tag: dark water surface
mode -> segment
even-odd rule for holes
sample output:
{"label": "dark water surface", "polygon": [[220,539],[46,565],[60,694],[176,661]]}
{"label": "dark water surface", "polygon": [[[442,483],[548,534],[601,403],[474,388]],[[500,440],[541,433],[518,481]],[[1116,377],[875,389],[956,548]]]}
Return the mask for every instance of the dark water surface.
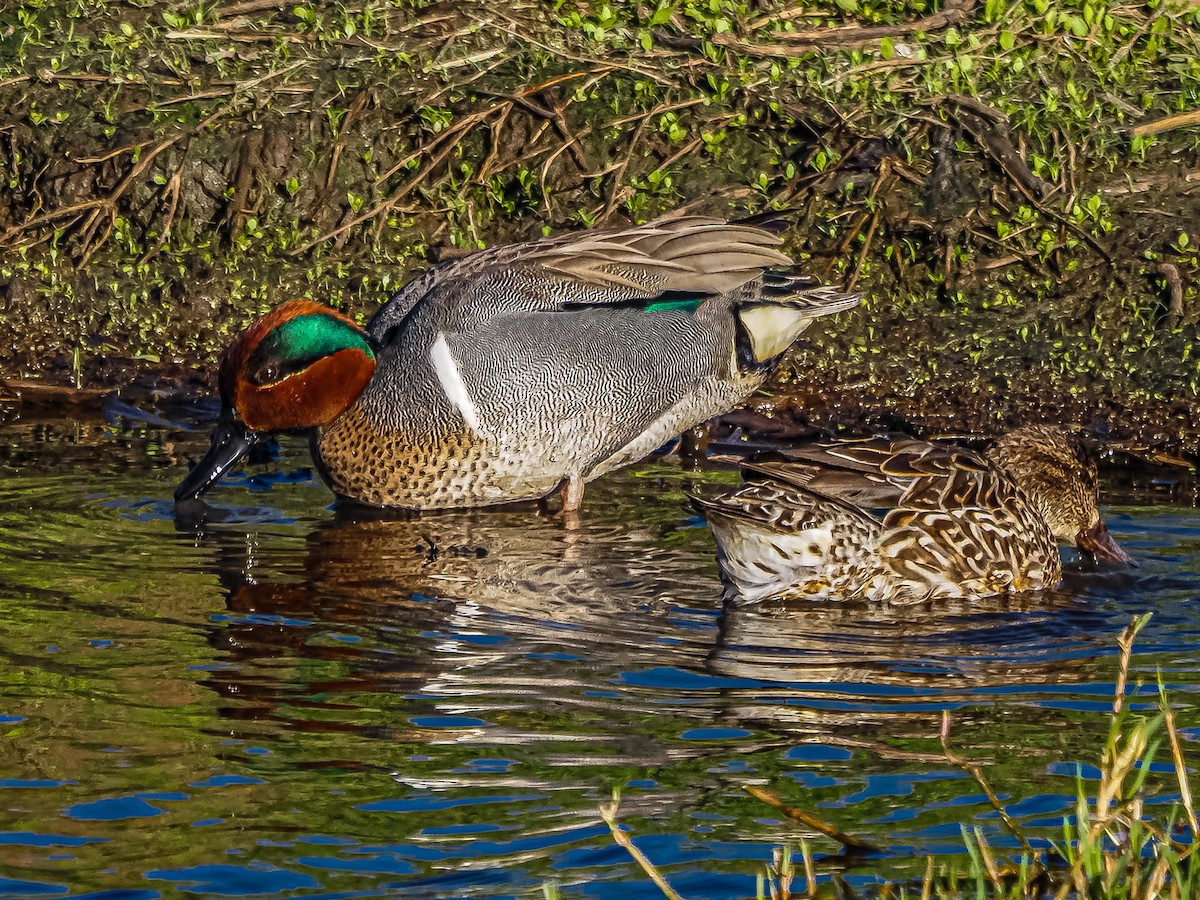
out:
{"label": "dark water surface", "polygon": [[[195,528],[176,525],[170,493],[207,434],[139,422],[60,419],[0,426],[0,897],[50,897],[105,892],[114,900],[186,895],[322,897],[542,897],[542,885],[556,882],[563,897],[660,897],[599,819],[596,809],[620,787],[622,822],[685,898],[749,897],[773,847],[808,837],[824,877],[839,871],[855,886],[924,871],[924,854],[962,854],[961,825],[980,827],[996,847],[1012,847],[976,783],[944,758],[937,737],[942,710],[953,711],[953,746],[981,763],[1015,818],[1050,839],[1074,802],[1076,770],[1098,760],[1117,667],[1116,636],[1136,612],[1155,611],[1136,648],[1133,677],[1152,682],[1161,668],[1189,741],[1200,738],[1195,692],[1200,684],[1200,521],[1191,499],[1145,478],[1106,495],[1110,526],[1142,566],[1130,575],[1078,574],[1059,592],[1013,602],[885,611],[820,606],[786,617],[722,610],[711,536],[690,514],[681,492],[696,479],[729,480],[728,472],[684,473],[672,460],[649,463],[593,485],[577,530],[528,508],[373,521],[334,514],[326,489],[308,475],[304,443],[288,440],[276,462],[231,479],[211,496],[218,520]],[[888,848],[885,854],[852,858],[744,793],[745,784],[769,785],[787,801]],[[1149,782],[1162,804],[1175,800],[1169,765]]]}

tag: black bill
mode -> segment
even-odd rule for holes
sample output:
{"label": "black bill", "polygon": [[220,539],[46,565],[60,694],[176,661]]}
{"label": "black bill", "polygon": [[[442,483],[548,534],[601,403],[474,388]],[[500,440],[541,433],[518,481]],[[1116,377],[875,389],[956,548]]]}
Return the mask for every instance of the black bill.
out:
{"label": "black bill", "polygon": [[225,407],[212,435],[210,449],[205,455],[191,470],[174,492],[175,503],[181,503],[196,498],[211,488],[253,447],[264,439],[265,435],[251,430],[235,418],[231,408]]}

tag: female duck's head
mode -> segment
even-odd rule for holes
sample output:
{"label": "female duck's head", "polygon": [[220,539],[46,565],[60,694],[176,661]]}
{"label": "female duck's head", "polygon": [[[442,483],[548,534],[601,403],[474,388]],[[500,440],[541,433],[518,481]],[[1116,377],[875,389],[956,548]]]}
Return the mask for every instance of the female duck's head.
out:
{"label": "female duck's head", "polygon": [[328,425],[354,404],[375,373],[375,355],[364,333],[348,318],[318,303],[300,300],[287,302],[251,324],[228,348],[222,358],[218,380],[223,408],[208,452],[175,490],[175,502],[193,499],[212,487],[249,449],[273,432],[301,430]]}
{"label": "female duck's head", "polygon": [[1085,437],[1079,432],[1051,426],[1036,425],[1019,428],[998,439],[990,454],[995,462],[1008,472],[1042,514],[1055,537],[1060,543],[1087,551],[1098,559],[1116,563],[1132,564],[1130,556],[1111,536],[1101,516],[1099,505],[1098,471],[1095,456]]}

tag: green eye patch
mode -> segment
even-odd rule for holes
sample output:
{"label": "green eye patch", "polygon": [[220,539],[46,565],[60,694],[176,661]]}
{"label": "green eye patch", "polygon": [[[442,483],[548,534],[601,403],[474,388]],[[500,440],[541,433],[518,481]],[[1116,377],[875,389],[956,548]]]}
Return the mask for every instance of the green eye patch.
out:
{"label": "green eye patch", "polygon": [[335,316],[322,314],[304,314],[288,320],[268,333],[251,355],[246,366],[246,377],[252,383],[260,386],[275,383],[303,371],[319,360],[345,349],[357,349],[370,358],[374,355],[365,337],[357,328]]}

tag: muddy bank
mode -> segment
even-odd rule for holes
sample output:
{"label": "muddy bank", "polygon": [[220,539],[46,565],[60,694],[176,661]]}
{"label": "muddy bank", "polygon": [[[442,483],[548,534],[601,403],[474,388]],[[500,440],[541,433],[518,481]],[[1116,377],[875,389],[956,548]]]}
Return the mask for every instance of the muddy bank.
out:
{"label": "muddy bank", "polygon": [[987,432],[1028,420],[1074,421],[1157,449],[1196,454],[1200,251],[1200,14],[1194,6],[950,2],[915,15],[907,4],[808,5],[657,4],[618,9],[584,3],[507,5],[484,12],[452,4],[286,5],[258,0],[185,10],[169,3],[97,7],[47,0],[0,13],[0,163],[9,187],[0,197],[0,376],[122,391],[139,401],[209,392],[218,350],[252,318],[286,297],[308,296],[366,316],[396,286],[441,254],[560,229],[614,225],[678,209],[735,215],[777,205],[797,210],[788,248],[816,274],[865,293],[864,305],[800,347],[758,407],[813,426]]}

